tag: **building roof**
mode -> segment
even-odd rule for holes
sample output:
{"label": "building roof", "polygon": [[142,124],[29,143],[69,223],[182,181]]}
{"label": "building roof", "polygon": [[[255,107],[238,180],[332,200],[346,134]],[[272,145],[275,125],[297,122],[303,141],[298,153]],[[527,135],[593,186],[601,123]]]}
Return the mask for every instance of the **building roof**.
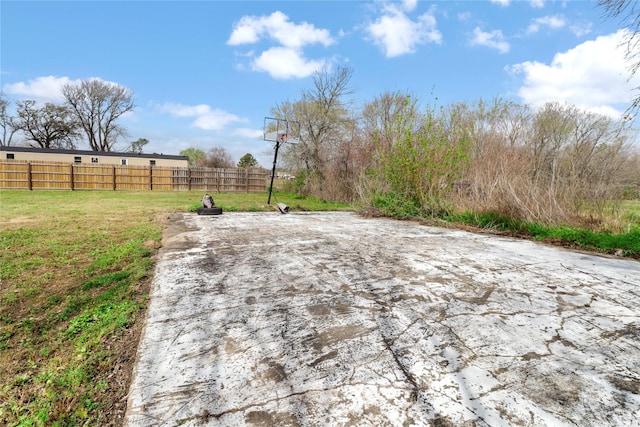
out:
{"label": "building roof", "polygon": [[39,153],[63,154],[80,155],[102,156],[119,157],[126,157],[130,158],[134,157],[141,158],[160,159],[183,160],[188,160],[188,156],[159,154],[155,153],[151,154],[144,153],[140,154],[131,152],[109,152],[103,151],[81,150],[59,149],[49,149],[18,146],[0,146],[0,151],[24,152]]}

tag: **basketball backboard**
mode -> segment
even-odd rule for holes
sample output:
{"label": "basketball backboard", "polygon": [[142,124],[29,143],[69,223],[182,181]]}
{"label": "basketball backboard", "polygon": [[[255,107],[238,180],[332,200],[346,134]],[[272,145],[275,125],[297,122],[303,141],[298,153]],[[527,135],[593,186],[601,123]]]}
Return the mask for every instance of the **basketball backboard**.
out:
{"label": "basketball backboard", "polygon": [[278,143],[289,143],[294,144],[299,142],[300,126],[298,122],[285,119],[281,119],[268,117],[265,117],[264,122],[264,127],[263,140]]}

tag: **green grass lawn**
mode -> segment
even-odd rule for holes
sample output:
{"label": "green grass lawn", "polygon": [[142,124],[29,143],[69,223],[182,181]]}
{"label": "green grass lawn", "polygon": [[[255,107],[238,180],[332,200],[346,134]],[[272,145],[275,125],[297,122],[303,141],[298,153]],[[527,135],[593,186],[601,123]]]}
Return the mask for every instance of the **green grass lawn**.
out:
{"label": "green grass lawn", "polygon": [[491,213],[481,213],[469,212],[449,217],[449,221],[460,224],[467,224],[479,228],[511,233],[516,236],[579,249],[640,259],[640,201],[626,201],[614,211],[599,225],[598,230],[589,229],[572,226],[546,226],[541,224],[521,222],[508,217]]}
{"label": "green grass lawn", "polygon": [[[168,213],[189,211],[201,205],[202,192],[26,191],[2,190],[0,197],[0,425],[48,426],[53,425],[121,425],[126,403],[126,397],[154,265],[154,255],[160,244],[163,225]],[[226,211],[276,211],[267,205],[267,194],[212,194],[216,204]],[[279,202],[287,204],[291,211],[350,209],[346,206],[276,192],[272,198],[272,206]]]}

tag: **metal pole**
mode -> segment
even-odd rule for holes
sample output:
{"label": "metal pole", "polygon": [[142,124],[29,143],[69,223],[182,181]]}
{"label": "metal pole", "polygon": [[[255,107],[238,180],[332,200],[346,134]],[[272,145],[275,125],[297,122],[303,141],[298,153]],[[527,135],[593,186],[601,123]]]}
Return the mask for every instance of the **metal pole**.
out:
{"label": "metal pole", "polygon": [[270,185],[269,190],[268,205],[270,205],[270,203],[273,187],[274,178],[276,169],[277,157],[278,152],[280,144],[279,137],[276,137],[276,141],[275,152],[274,158]]}

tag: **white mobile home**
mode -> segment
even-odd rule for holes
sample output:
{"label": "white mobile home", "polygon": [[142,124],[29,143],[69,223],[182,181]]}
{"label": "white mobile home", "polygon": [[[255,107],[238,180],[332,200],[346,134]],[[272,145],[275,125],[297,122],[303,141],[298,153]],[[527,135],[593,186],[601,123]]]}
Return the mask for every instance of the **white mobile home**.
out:
{"label": "white mobile home", "polygon": [[26,147],[0,146],[0,161],[13,160],[32,162],[59,162],[79,164],[143,166],[178,167],[188,167],[188,157],[179,155],[147,154],[108,152],[81,150],[55,149],[47,149]]}

